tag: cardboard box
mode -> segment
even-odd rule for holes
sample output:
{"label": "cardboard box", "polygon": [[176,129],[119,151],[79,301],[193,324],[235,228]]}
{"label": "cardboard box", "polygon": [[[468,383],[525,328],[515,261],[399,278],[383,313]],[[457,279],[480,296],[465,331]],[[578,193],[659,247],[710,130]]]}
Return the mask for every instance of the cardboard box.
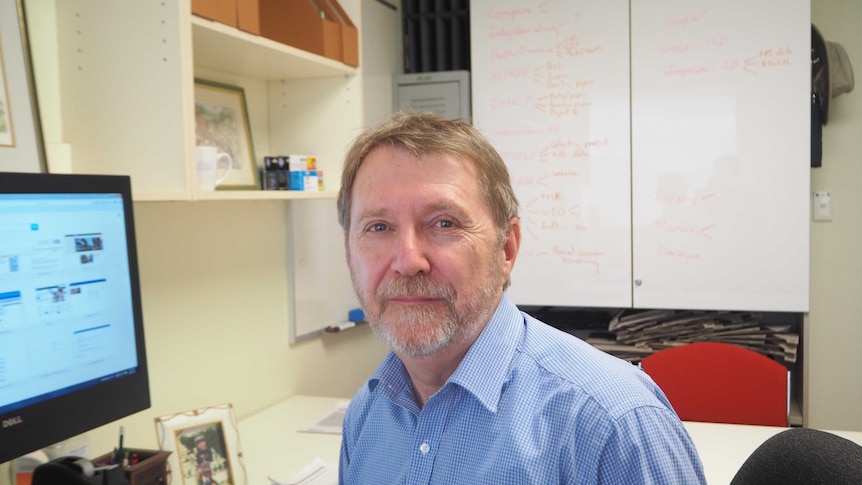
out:
{"label": "cardboard box", "polygon": [[201,17],[216,21],[256,35],[260,35],[260,23],[259,0],[192,0],[192,13]]}
{"label": "cardboard box", "polygon": [[253,34],[260,35],[260,15],[259,0],[236,0],[237,4],[237,25],[239,29]]}
{"label": "cardboard box", "polygon": [[292,172],[295,171],[304,171],[309,169],[308,164],[308,156],[299,154],[293,154],[287,156],[288,164],[288,170]]}
{"label": "cardboard box", "polygon": [[237,0],[192,0],[192,13],[201,17],[213,20],[226,25],[237,27]]}
{"label": "cardboard box", "polygon": [[316,170],[307,170],[306,173],[304,183],[304,191],[319,191],[318,176]]}
{"label": "cardboard box", "polygon": [[307,172],[308,171],[304,170],[299,171],[289,171],[289,190],[294,190],[305,191],[305,181]]}
{"label": "cardboard box", "polygon": [[338,21],[341,30],[342,48],[342,56],[341,61],[348,65],[356,67],[359,65],[358,38],[358,30],[340,5],[337,0],[322,0],[324,10],[329,9],[332,16]]}
{"label": "cardboard box", "polygon": [[338,2],[325,0],[302,0],[259,0],[260,35],[268,38],[300,49],[354,66],[358,65],[358,32],[339,6],[335,8]]}
{"label": "cardboard box", "polygon": [[315,54],[339,60],[341,56],[341,49],[340,29],[336,22],[323,18],[311,0],[260,0],[260,27],[262,36]]}

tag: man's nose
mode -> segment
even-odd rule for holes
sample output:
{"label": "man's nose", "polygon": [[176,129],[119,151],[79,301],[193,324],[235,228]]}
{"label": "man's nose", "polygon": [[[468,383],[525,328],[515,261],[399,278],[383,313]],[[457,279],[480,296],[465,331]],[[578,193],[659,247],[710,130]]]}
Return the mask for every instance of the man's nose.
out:
{"label": "man's nose", "polygon": [[411,228],[400,230],[397,237],[393,256],[392,269],[402,275],[407,276],[412,276],[423,272],[427,274],[430,270],[430,263],[428,259],[428,246],[420,232]]}

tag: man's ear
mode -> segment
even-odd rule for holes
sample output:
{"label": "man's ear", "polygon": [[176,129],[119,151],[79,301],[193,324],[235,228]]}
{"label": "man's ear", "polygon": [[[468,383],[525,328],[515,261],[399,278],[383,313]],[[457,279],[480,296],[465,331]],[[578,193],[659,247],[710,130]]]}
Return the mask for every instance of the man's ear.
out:
{"label": "man's ear", "polygon": [[514,266],[515,261],[519,251],[521,240],[521,234],[520,217],[513,217],[510,221],[506,236],[506,239],[503,247],[504,257],[504,273],[507,280]]}

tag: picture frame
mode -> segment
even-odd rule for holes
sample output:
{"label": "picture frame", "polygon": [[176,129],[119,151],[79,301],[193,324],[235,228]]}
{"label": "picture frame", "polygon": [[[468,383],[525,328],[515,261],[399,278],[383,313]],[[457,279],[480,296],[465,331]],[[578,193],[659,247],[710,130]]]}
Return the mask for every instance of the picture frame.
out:
{"label": "picture frame", "polygon": [[258,170],[253,147],[244,88],[201,79],[195,79],[195,119],[196,145],[215,146],[221,151],[230,155],[233,161],[230,171],[223,182],[217,186],[217,190],[251,190],[260,188]]}
{"label": "picture frame", "polygon": [[38,107],[23,0],[0,0],[0,171],[23,172],[47,172],[47,162]]}
{"label": "picture frame", "polygon": [[155,418],[156,433],[160,451],[170,451],[167,462],[171,485],[199,485],[199,483],[217,483],[221,485],[246,485],[247,479],[237,425],[234,415],[232,403],[221,404]]}

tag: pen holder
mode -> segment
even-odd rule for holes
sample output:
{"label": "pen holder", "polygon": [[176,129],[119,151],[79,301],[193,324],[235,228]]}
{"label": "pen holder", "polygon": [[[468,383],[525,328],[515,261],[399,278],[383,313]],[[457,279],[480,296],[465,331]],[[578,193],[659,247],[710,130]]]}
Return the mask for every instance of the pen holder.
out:
{"label": "pen holder", "polygon": [[[133,449],[127,449],[128,453],[130,457],[137,455],[137,462],[128,464],[122,468],[130,485],[165,485],[168,483],[167,476],[167,459],[171,452],[164,451]],[[110,464],[112,459],[112,453],[108,453],[92,460],[95,466]]]}

